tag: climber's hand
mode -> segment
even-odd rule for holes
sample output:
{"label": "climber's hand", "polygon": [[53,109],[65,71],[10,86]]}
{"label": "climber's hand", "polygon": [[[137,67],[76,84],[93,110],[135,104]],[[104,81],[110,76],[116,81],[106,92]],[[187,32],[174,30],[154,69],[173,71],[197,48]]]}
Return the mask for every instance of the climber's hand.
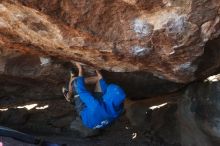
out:
{"label": "climber's hand", "polygon": [[96,74],[97,74],[99,80],[103,78],[103,77],[99,70],[96,70]]}
{"label": "climber's hand", "polygon": [[79,75],[77,76],[82,76],[82,67],[80,63],[78,62],[75,63],[77,68],[78,68],[79,72]]}

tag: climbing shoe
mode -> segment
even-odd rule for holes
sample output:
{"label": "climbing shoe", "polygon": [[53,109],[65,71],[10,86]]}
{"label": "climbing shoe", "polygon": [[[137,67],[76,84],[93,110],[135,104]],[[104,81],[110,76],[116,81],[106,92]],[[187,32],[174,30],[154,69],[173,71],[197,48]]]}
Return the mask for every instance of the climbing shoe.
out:
{"label": "climbing shoe", "polygon": [[68,92],[69,92],[67,88],[65,87],[63,87],[62,90],[62,92],[65,98],[68,102],[70,102],[70,98],[68,96]]}

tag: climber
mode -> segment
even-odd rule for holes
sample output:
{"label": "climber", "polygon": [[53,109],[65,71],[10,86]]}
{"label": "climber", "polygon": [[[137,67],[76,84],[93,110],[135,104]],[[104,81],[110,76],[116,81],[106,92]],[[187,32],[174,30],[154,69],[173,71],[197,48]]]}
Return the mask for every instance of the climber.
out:
{"label": "climber", "polygon": [[[79,63],[75,63],[78,69],[78,77],[76,71],[72,71],[71,74],[69,84],[69,88],[67,89],[63,88],[63,93],[67,101],[71,102],[71,96],[74,95],[75,108],[77,113],[79,114],[81,122],[86,127],[90,129],[101,129],[106,127],[118,118],[123,111],[123,103],[125,99],[126,96],[122,88],[121,89],[118,85],[112,84],[107,85],[100,72],[97,69],[96,72],[97,76],[86,78],[83,77],[83,71],[82,67]],[[89,84],[95,83],[96,81],[96,87],[94,93],[87,90],[86,85]]]}

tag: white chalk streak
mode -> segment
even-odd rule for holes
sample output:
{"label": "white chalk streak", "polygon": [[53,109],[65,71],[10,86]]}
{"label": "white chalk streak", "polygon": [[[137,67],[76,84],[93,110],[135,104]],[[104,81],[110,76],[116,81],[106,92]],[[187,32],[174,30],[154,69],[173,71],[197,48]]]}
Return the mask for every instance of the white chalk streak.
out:
{"label": "white chalk streak", "polygon": [[154,110],[162,107],[166,105],[167,105],[167,103],[163,103],[163,104],[152,106],[148,109]]}
{"label": "white chalk streak", "polygon": [[37,106],[39,104],[28,104],[30,105],[18,106],[16,108],[20,109],[27,108],[25,109],[30,110]]}

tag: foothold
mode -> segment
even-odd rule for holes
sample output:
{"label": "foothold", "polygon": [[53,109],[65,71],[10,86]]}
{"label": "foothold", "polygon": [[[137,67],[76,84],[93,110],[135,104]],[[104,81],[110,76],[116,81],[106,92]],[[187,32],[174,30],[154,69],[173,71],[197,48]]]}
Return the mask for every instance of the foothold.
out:
{"label": "foothold", "polygon": [[174,68],[174,71],[179,71],[184,72],[193,73],[197,70],[197,66],[193,65],[192,64],[191,62],[187,62],[185,63],[180,65]]}
{"label": "foothold", "polygon": [[172,55],[176,53],[175,52],[174,49],[173,51],[168,54]]}
{"label": "foothold", "polygon": [[181,33],[185,31],[186,25],[186,20],[184,19],[187,19],[183,16],[177,15],[178,14],[173,14],[170,16],[170,20],[169,18],[167,24],[168,28],[167,26],[167,31],[170,33]]}
{"label": "foothold", "polygon": [[50,58],[41,57],[40,56],[41,66],[45,66],[49,64],[51,60],[50,59]]}
{"label": "foothold", "polygon": [[130,51],[131,55],[134,56],[144,56],[148,54],[149,54],[149,52],[153,49],[151,48],[144,47],[138,46],[133,46]]}
{"label": "foothold", "polygon": [[153,73],[153,77],[154,76],[160,79],[165,79],[165,77],[163,75],[155,73]]}
{"label": "foothold", "polygon": [[180,65],[179,68],[181,70],[187,69],[191,66],[191,62],[187,62],[185,63]]}
{"label": "foothold", "polygon": [[138,37],[142,37],[149,36],[151,33],[152,35],[153,27],[153,26],[146,22],[148,21],[144,20],[138,18],[134,20],[133,24],[133,28],[135,32],[136,32]]}

